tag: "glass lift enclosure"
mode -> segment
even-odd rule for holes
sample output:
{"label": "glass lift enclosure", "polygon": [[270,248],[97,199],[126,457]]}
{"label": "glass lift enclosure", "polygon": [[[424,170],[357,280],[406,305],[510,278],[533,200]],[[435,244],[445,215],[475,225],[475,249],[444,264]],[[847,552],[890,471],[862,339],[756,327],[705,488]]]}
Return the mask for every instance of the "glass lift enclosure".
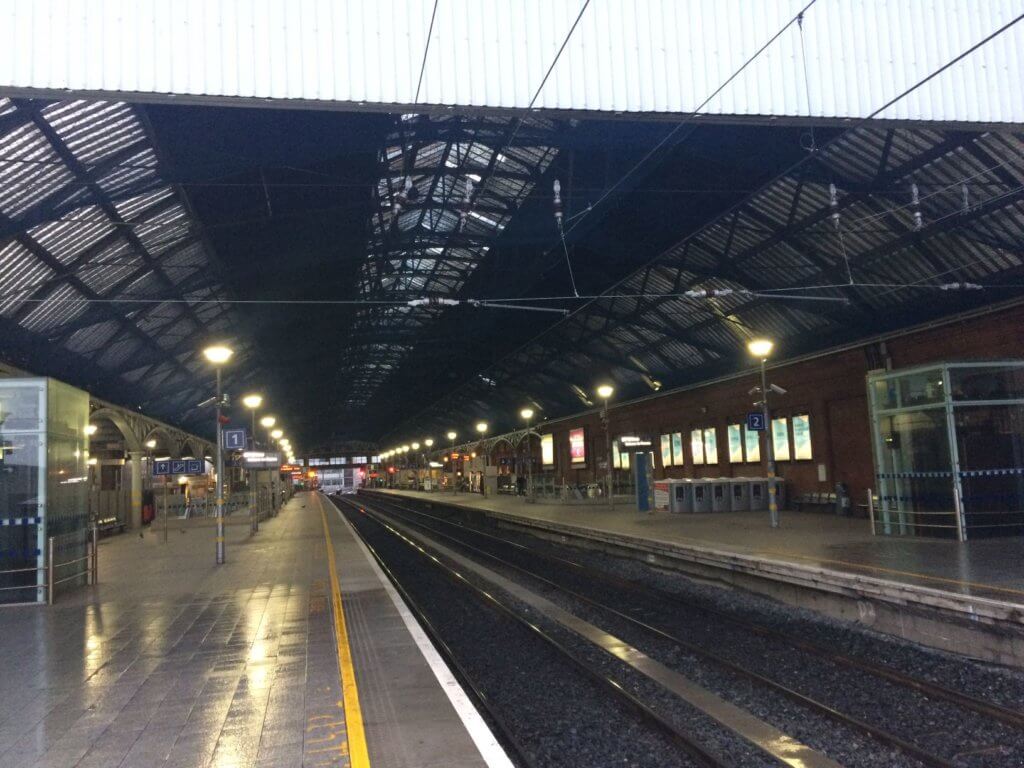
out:
{"label": "glass lift enclosure", "polygon": [[895,371],[881,371],[868,374],[868,391],[878,497],[872,523],[877,534],[932,536],[961,540],[1024,534],[1024,361],[948,363]]}
{"label": "glass lift enclosure", "polygon": [[63,591],[85,583],[86,574],[64,578],[83,569],[59,566],[76,562],[87,554],[89,528],[87,500],[88,484],[88,438],[86,431],[89,414],[88,393],[51,379],[39,378],[0,379],[0,603],[46,602],[46,544],[52,536],[57,591]]}

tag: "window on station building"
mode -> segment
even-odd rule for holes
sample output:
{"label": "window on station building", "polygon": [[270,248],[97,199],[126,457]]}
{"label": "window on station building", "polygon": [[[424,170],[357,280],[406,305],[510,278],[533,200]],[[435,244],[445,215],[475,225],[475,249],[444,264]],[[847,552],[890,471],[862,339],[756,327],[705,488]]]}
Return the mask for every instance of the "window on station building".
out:
{"label": "window on station building", "polygon": [[685,466],[685,459],[683,447],[683,437],[681,432],[672,433],[672,463],[676,466]]}
{"label": "window on station building", "polygon": [[328,460],[320,458],[310,458],[308,461],[309,466],[324,466],[328,464]]}
{"label": "window on station building", "polygon": [[729,453],[729,459],[730,463],[743,463],[744,459],[744,451],[742,429],[741,424],[729,424],[727,430]]}
{"label": "window on station building", "polygon": [[704,451],[703,430],[697,429],[691,431],[691,450],[694,465],[703,465],[705,462]]}
{"label": "window on station building", "polygon": [[374,464],[378,464],[380,463],[380,459],[379,455],[375,455],[371,456],[371,463]]}
{"label": "window on station building", "polygon": [[718,464],[717,437],[717,429],[712,427],[703,429],[703,438],[705,459],[705,463],[710,465],[714,464]]}
{"label": "window on station building", "polygon": [[745,424],[743,428],[744,432],[745,454],[747,463],[760,463],[760,432],[749,429]]}
{"label": "window on station building", "polygon": [[813,457],[809,423],[809,415],[805,414],[801,414],[792,416],[793,450],[793,456],[795,460],[811,460]]}
{"label": "window on station building", "polygon": [[366,456],[354,456],[351,463],[359,465],[366,464]]}
{"label": "window on station building", "polygon": [[784,417],[772,419],[771,430],[773,443],[774,457],[776,461],[790,461],[790,447],[788,425],[788,419]]}
{"label": "window on station building", "polygon": [[672,459],[671,438],[671,434],[664,434],[660,436],[661,459],[663,467],[670,467],[673,463]]}

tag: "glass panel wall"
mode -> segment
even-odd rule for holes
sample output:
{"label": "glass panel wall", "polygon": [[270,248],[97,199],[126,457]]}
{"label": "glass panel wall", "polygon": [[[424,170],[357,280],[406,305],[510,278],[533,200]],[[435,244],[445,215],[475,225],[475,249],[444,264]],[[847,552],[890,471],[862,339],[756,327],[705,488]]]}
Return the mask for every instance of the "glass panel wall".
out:
{"label": "glass panel wall", "polygon": [[961,539],[1024,534],[1024,361],[1001,361],[989,363],[950,363],[935,367],[870,374],[868,382],[879,503],[873,521],[876,533],[936,536]]}

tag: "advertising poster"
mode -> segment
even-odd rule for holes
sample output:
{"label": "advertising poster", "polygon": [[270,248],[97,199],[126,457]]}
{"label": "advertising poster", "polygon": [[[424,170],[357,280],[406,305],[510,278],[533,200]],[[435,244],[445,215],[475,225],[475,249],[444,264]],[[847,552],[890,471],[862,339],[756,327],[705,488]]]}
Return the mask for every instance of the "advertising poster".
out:
{"label": "advertising poster", "polygon": [[619,445],[617,440],[612,441],[612,446],[613,468],[620,469],[622,465],[622,458],[620,454],[620,450]]}
{"label": "advertising poster", "polygon": [[672,463],[677,466],[685,466],[685,459],[683,449],[682,433],[672,433]]}
{"label": "advertising poster", "polygon": [[760,463],[760,432],[748,429],[744,427],[745,442],[746,450],[746,461],[749,463]]}
{"label": "advertising poster", "polygon": [[671,435],[667,434],[660,436],[661,446],[661,459],[663,468],[673,465],[671,442]]}
{"label": "advertising poster", "polygon": [[808,415],[796,415],[792,417],[793,444],[794,458],[797,460],[808,460],[812,459],[812,449]]}
{"label": "advertising poster", "polygon": [[743,463],[743,449],[741,427],[739,424],[733,424],[728,426],[728,434],[729,456],[730,463]]}
{"label": "advertising poster", "polygon": [[705,464],[718,464],[717,439],[717,430],[714,428],[705,428],[703,433],[705,460]]}
{"label": "advertising poster", "polygon": [[553,435],[548,434],[546,435],[542,435],[541,440],[542,465],[546,467],[554,467]]}
{"label": "advertising poster", "polygon": [[700,465],[704,464],[704,455],[703,430],[697,429],[691,431],[691,450],[693,457],[693,461],[695,465]]}
{"label": "advertising poster", "polygon": [[586,460],[585,445],[585,435],[583,427],[569,431],[570,457],[572,465],[578,465],[585,464]]}
{"label": "advertising poster", "polygon": [[775,461],[786,461],[790,460],[790,448],[788,436],[788,420],[785,418],[772,419],[772,432],[774,455]]}

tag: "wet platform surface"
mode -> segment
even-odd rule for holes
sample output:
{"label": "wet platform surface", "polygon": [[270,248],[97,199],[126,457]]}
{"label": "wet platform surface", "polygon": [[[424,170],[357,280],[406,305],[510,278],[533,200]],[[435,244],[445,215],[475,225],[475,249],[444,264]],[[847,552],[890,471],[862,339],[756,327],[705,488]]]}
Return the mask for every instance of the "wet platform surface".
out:
{"label": "wet platform surface", "polygon": [[887,580],[892,582],[1024,605],[1024,537],[958,542],[919,538],[872,536],[868,520],[812,512],[782,511],[780,528],[769,528],[767,511],[678,515],[665,512],[639,513],[633,505],[617,502],[613,510],[602,504],[586,505],[527,503],[524,498],[504,495],[486,498],[478,494],[386,490],[381,492],[462,505],[497,513],[592,530],[745,555],[773,561],[790,562]]}
{"label": "wet platform surface", "polygon": [[[355,766],[350,757],[331,593],[324,521],[328,521],[343,593],[352,588],[347,607],[356,679],[367,681],[361,694],[372,766],[440,765],[473,766],[484,764],[441,687],[399,619],[348,528],[331,505],[314,494],[294,498],[251,539],[246,525],[227,528],[227,564],[215,566],[212,527],[171,525],[165,544],[162,531],[117,536],[100,542],[100,584],[62,597],[55,606],[0,608],[0,768],[184,767]],[[439,739],[450,744],[455,761],[410,762],[410,756],[438,750]],[[398,691],[408,684],[417,689],[403,700]]]}

